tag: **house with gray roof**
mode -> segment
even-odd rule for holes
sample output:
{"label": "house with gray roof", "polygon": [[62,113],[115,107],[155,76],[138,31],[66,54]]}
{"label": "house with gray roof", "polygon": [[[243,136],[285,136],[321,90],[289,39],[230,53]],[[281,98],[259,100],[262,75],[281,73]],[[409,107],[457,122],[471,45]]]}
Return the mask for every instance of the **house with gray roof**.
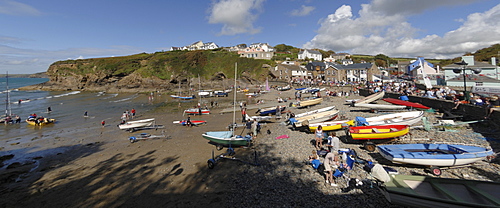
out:
{"label": "house with gray roof", "polygon": [[467,65],[450,64],[442,67],[446,81],[446,85],[451,86],[464,86],[464,77],[463,73],[464,67],[466,76],[465,82],[468,88],[474,86],[498,86],[499,82],[499,69],[496,65],[496,61],[495,57],[491,57],[492,64],[485,62],[479,62],[474,60],[474,56],[463,56],[462,59]]}
{"label": "house with gray roof", "polygon": [[301,60],[310,59],[314,59],[316,61],[322,61],[322,55],[319,51],[306,49],[305,50],[301,50],[298,54],[298,59]]}

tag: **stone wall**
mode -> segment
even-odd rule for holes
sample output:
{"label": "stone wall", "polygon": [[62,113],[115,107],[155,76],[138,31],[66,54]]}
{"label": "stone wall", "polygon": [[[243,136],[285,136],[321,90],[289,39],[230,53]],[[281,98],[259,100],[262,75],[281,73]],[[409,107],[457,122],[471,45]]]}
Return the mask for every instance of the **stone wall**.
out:
{"label": "stone wall", "polygon": [[[465,121],[479,120],[483,119],[487,114],[487,110],[485,107],[468,104],[460,104],[456,110],[451,110],[455,105],[453,101],[437,99],[427,98],[422,97],[418,96],[408,96],[410,102],[419,103],[432,108],[440,111],[438,112],[450,111],[455,114],[462,114]],[[495,110],[490,117],[490,121],[491,120],[496,123],[500,123],[500,112]],[[387,93],[386,91],[384,98],[394,98],[398,99],[400,95],[395,93]],[[367,89],[360,89],[359,95],[366,96],[370,94]]]}

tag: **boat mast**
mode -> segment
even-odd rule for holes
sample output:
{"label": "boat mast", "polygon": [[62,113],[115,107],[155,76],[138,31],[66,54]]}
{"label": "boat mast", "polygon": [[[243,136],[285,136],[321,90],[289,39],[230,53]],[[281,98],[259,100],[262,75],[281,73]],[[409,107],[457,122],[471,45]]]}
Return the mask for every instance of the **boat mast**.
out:
{"label": "boat mast", "polygon": [[[237,61],[235,64],[235,77],[233,90],[234,92],[233,111],[233,124],[231,125],[234,125],[236,120],[236,99],[237,87],[236,89],[237,81],[236,83],[237,77]],[[233,128],[234,129],[235,125]]]}
{"label": "boat mast", "polygon": [[6,93],[7,97],[6,102],[6,106],[5,115],[7,116],[11,116],[11,112],[10,99],[10,93],[8,83],[8,72],[6,72]]}

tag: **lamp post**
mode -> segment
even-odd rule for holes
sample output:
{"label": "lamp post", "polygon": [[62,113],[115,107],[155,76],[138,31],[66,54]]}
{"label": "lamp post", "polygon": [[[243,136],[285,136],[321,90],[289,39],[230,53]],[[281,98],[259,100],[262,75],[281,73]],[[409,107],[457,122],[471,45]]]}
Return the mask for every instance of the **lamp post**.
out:
{"label": "lamp post", "polygon": [[466,77],[466,66],[469,64],[463,60],[460,62],[454,64],[462,66],[464,67],[461,69],[454,69],[453,71],[456,73],[460,73],[461,70],[463,74],[464,84],[464,97],[466,101],[469,101],[469,96],[467,92]]}

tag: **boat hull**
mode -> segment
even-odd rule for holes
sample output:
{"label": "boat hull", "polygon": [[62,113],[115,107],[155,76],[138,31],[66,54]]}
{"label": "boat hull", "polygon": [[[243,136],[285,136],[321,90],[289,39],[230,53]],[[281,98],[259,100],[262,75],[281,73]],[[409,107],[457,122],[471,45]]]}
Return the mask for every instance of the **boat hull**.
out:
{"label": "boat hull", "polygon": [[[204,124],[207,122],[203,120],[192,120],[191,123],[193,125],[199,125]],[[184,126],[185,125],[187,125],[187,121],[186,120],[182,120],[182,121],[175,122],[178,123]]]}
{"label": "boat hull", "polygon": [[382,100],[393,104],[406,106],[416,108],[425,109],[429,109],[431,108],[418,103],[408,102],[410,101],[405,101],[393,98],[385,98]]}
{"label": "boat hull", "polygon": [[[271,115],[275,115],[277,113],[276,108],[277,107],[272,107],[270,108],[262,109],[259,111],[259,115],[262,116]],[[284,106],[280,106],[280,110],[281,112],[285,110],[286,107]]]}
{"label": "boat hull", "polygon": [[398,105],[393,105],[375,104],[366,103],[364,104],[356,104],[355,107],[366,108],[370,109],[383,110],[401,110],[406,108],[406,106]]}
{"label": "boat hull", "polygon": [[497,191],[500,189],[500,183],[484,181],[478,181],[462,179],[436,178],[425,176],[403,175],[390,175],[391,180],[382,185],[381,190],[389,202],[393,204],[414,207],[500,207],[500,192]]}
{"label": "boat hull", "polygon": [[424,112],[422,111],[411,111],[409,112],[405,112],[389,114],[378,116],[366,118],[366,122],[368,122],[370,126],[375,125],[412,125],[420,121],[423,116],[424,116]]}
{"label": "boat hull", "polygon": [[118,125],[119,129],[124,130],[138,128],[145,127],[153,125],[154,121],[149,121],[151,122],[134,123],[127,123]]}
{"label": "boat hull", "polygon": [[343,128],[343,125],[347,125],[350,126],[354,125],[355,121],[353,120],[342,120],[338,121],[323,122],[317,123],[311,123],[309,124],[309,128],[310,132],[314,132],[318,127],[320,125],[322,126],[322,130],[325,131],[332,131],[339,130]]}
{"label": "boat hull", "polygon": [[248,138],[234,136],[232,131],[220,131],[218,132],[206,132],[201,136],[204,138],[210,141],[218,144],[227,145],[245,146],[250,144],[251,143],[251,139],[246,139]]}
{"label": "boat hull", "polygon": [[55,119],[51,119],[45,118],[43,122],[40,122],[38,123],[33,120],[25,120],[27,124],[28,123],[30,125],[35,125],[39,126],[51,124],[55,123],[56,120]]}
{"label": "boat hull", "polygon": [[[199,115],[200,113],[198,108],[194,108],[192,109],[188,109],[184,111],[184,114],[195,115]],[[208,115],[210,114],[210,110],[206,109],[202,109],[201,112],[202,115]]]}
{"label": "boat hull", "polygon": [[489,156],[493,155],[493,151],[491,149],[475,146],[452,144],[401,144],[399,145],[381,145],[377,146],[381,155],[385,158],[395,163],[420,165],[425,166],[436,166],[440,167],[464,165],[473,163],[482,160]]}
{"label": "boat hull", "polygon": [[406,135],[409,131],[409,125],[385,125],[383,126],[367,126],[349,127],[348,131],[347,131],[353,140],[366,140],[387,139],[394,138]]}
{"label": "boat hull", "polygon": [[384,97],[385,93],[386,92],[382,91],[368,96],[362,99],[358,100],[357,99],[354,103],[354,107],[355,106],[358,104],[365,104],[373,102]]}

